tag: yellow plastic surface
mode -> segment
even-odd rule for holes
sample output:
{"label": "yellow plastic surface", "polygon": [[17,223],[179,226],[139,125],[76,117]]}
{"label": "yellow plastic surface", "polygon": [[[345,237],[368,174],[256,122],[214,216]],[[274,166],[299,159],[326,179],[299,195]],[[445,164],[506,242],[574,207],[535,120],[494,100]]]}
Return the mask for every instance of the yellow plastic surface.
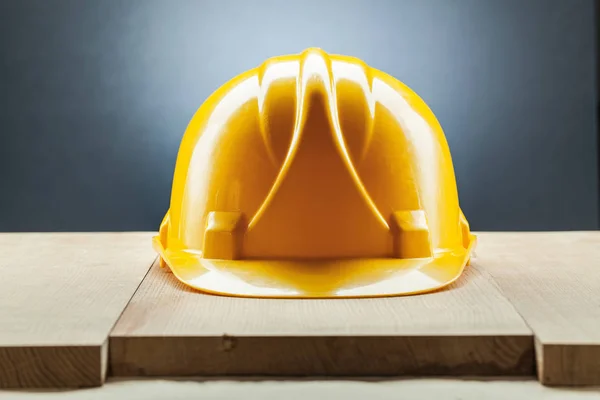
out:
{"label": "yellow plastic surface", "polygon": [[273,58],[231,80],[210,96],[194,115],[182,140],[176,164],[170,208],[153,243],[162,260],[184,284],[208,293],[255,297],[369,297],[420,293],[438,289],[456,280],[468,262],[475,239],[459,206],[454,171],[447,142],[438,121],[424,102],[403,83],[355,58],[327,54],[319,49],[309,49],[299,54]]}

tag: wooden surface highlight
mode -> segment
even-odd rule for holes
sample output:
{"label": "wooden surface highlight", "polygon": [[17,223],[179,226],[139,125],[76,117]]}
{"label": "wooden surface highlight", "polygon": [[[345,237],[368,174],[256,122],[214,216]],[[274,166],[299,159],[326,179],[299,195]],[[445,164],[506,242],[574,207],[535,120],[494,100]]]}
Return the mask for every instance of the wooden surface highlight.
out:
{"label": "wooden surface highlight", "polygon": [[490,277],[475,268],[469,268],[464,277],[448,290],[421,296],[369,299],[299,300],[233,298],[207,295],[188,289],[178,282],[172,274],[154,265],[110,335],[110,372],[116,376],[265,375],[354,376],[413,375],[534,375],[533,341],[531,332],[509,302],[503,297]]}
{"label": "wooden surface highlight", "polygon": [[71,387],[102,385],[107,369],[107,339],[109,333],[146,273],[155,256],[151,249],[151,233],[13,233],[0,235],[0,268],[2,275],[0,282],[0,388]]}
{"label": "wooden surface highlight", "polygon": [[475,263],[492,275],[504,294],[513,304],[533,331],[536,339],[536,352],[539,381],[547,385],[600,385],[600,232],[549,232],[543,233],[481,233]]}

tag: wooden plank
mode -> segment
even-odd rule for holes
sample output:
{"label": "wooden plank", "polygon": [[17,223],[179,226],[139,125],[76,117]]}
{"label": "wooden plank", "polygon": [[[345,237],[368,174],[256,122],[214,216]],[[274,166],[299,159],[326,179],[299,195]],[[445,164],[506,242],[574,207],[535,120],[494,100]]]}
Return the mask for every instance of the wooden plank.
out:
{"label": "wooden plank", "polygon": [[480,233],[476,264],[492,275],[504,293],[534,332],[538,365],[538,376],[541,382],[547,385],[600,385],[600,232],[557,232],[553,233]]}
{"label": "wooden plank", "polygon": [[534,375],[533,341],[531,332],[490,278],[475,268],[469,268],[464,277],[447,290],[420,296],[373,299],[303,300],[285,299],[248,299],[206,295],[188,289],[178,282],[171,273],[155,265],[134,296],[111,334],[110,343],[110,372],[116,376],[271,375],[281,376],[316,375],[341,376],[427,375]]}
{"label": "wooden plank", "polygon": [[105,378],[107,363],[107,339],[109,333],[154,260],[150,233],[103,233],[99,234],[81,233],[0,233],[0,269],[2,273],[0,284],[0,388],[77,387],[101,385]]}

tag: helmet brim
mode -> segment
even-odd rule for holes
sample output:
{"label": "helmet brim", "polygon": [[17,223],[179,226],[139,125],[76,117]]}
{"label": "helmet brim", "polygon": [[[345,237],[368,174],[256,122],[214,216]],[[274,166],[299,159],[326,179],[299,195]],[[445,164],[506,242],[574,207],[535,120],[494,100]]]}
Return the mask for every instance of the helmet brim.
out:
{"label": "helmet brim", "polygon": [[206,293],[242,297],[271,298],[346,298],[395,296],[425,293],[441,289],[457,280],[461,275],[469,260],[470,251],[474,242],[474,235],[469,248],[460,251],[440,253],[431,258],[413,259],[397,259],[391,258],[369,259],[315,260],[211,260],[202,258],[201,254],[192,251],[164,249],[156,239],[155,244],[161,256],[178,280],[190,287]]}

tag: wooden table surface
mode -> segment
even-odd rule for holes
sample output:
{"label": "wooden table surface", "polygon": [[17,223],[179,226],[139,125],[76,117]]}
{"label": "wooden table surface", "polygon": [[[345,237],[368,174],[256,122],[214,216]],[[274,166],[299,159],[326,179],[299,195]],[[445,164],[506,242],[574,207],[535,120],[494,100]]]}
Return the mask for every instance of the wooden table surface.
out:
{"label": "wooden table surface", "polygon": [[[0,289],[0,388],[84,387],[101,385],[107,373],[113,381],[104,388],[127,385],[113,380],[137,377],[192,376],[481,376],[500,376],[506,379],[538,379],[545,385],[600,385],[600,232],[508,233],[481,233],[473,265],[450,288],[426,295],[378,299],[298,300],[242,299],[207,295],[184,288],[170,273],[154,264],[155,256],[150,245],[151,233],[0,233],[0,267],[3,272]],[[163,381],[144,381],[146,388]]]}

